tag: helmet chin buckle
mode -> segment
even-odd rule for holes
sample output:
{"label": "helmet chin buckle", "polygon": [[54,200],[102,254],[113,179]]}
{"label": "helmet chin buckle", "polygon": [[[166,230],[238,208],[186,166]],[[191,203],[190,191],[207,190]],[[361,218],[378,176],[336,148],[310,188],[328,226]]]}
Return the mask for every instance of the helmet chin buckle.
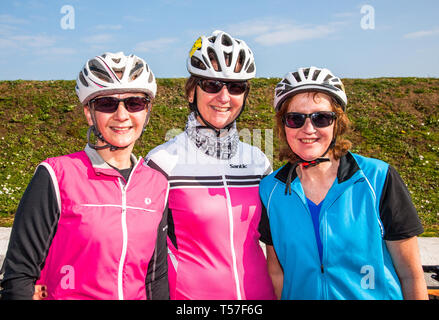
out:
{"label": "helmet chin buckle", "polygon": [[306,169],[307,168],[316,166],[321,163],[324,162],[330,161],[330,159],[328,158],[317,158],[317,159],[310,161],[300,161],[300,165],[304,168]]}
{"label": "helmet chin buckle", "polygon": [[[127,148],[128,146],[121,147],[115,146],[106,141],[103,137],[101,133],[98,132],[94,125],[93,125],[88,128],[87,135],[87,143],[90,148],[97,150],[101,150],[106,148],[110,148],[110,151],[114,151]],[[102,146],[98,146],[90,141],[92,130],[93,132],[97,138],[106,144]]]}

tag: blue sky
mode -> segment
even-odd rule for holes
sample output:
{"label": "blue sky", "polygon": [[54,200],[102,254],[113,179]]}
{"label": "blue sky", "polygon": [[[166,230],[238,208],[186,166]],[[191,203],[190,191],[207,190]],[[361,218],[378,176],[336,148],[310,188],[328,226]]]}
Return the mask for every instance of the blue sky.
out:
{"label": "blue sky", "polygon": [[[360,1],[352,0],[325,1],[267,0],[224,0],[220,1],[180,0],[87,1],[83,0],[48,1],[36,0],[12,1],[3,1],[0,10],[0,80],[28,79],[39,80],[62,79],[76,79],[77,73],[88,58],[109,51],[122,51],[126,54],[133,53],[145,59],[158,78],[187,77],[186,57],[194,41],[202,34],[207,35],[217,29],[223,30],[235,37],[245,40],[255,54],[258,77],[279,77],[300,67],[313,65],[328,68],[341,78],[361,78],[406,76],[427,77],[439,77],[439,0]],[[60,11],[65,4],[74,9],[74,19],[66,20],[67,12]]]}

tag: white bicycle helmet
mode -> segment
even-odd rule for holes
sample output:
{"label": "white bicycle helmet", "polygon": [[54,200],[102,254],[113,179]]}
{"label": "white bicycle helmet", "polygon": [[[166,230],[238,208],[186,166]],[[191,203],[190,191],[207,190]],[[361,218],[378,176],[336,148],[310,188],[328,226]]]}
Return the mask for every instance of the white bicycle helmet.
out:
{"label": "white bicycle helmet", "polygon": [[[197,39],[190,52],[187,61],[187,71],[193,75],[205,78],[209,78],[225,80],[248,80],[255,77],[256,70],[253,53],[244,41],[232,37],[224,31],[215,30],[210,37],[202,36]],[[211,59],[215,60],[217,64],[212,66]]]}
{"label": "white bicycle helmet", "polygon": [[300,68],[296,71],[287,73],[281,81],[277,85],[275,89],[274,106],[275,111],[278,112],[284,101],[288,98],[299,93],[309,91],[319,91],[328,94],[336,99],[341,105],[344,111],[347,104],[347,95],[346,97],[344,86],[340,79],[332,74],[330,70],[323,68],[318,68],[313,66],[306,68]]}
{"label": "white bicycle helmet", "polygon": [[[152,98],[154,98],[157,90],[157,84],[153,73],[144,60],[134,55],[125,56],[122,51],[117,53],[105,53],[88,60],[80,72],[76,81],[76,92],[80,101],[83,105],[87,104],[90,100],[103,93],[113,94],[115,93],[138,92],[144,92]],[[119,78],[116,73],[123,73]]]}

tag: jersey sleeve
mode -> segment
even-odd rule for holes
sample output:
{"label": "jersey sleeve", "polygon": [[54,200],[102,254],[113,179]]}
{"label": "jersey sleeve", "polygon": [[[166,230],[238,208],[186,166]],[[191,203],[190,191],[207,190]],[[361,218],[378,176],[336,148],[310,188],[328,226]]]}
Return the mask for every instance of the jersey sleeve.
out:
{"label": "jersey sleeve", "polygon": [[421,234],[424,230],[407,188],[397,171],[391,166],[389,166],[380,201],[380,216],[384,229],[384,239],[391,241],[406,239]]}
{"label": "jersey sleeve", "polygon": [[265,170],[263,175],[264,177],[267,176],[273,172],[271,164],[267,157],[264,154],[265,162]]}
{"label": "jersey sleeve", "polygon": [[262,177],[263,177],[267,176],[273,172],[270,160],[268,158],[264,152],[260,149],[258,147],[252,146],[253,149],[252,149],[255,154],[256,152],[256,159],[262,163],[263,164],[263,168]]}
{"label": "jersey sleeve", "polygon": [[34,286],[35,282],[39,277],[47,255],[50,245],[54,236],[59,218],[59,210],[55,189],[50,174],[44,166],[39,166],[24,193],[17,208],[11,233],[8,248],[1,271],[4,275],[1,285],[2,289],[1,296],[2,299],[32,299],[34,292]]}
{"label": "jersey sleeve", "polygon": [[158,227],[156,244],[154,252],[149,264],[145,283],[146,286],[147,300],[169,300],[168,270],[167,261],[167,245],[168,223],[168,205],[166,205],[161,222]]}
{"label": "jersey sleeve", "polygon": [[267,245],[273,245],[268,216],[267,211],[264,204],[262,203],[261,217],[259,225],[258,230],[260,234],[260,241],[261,241]]}

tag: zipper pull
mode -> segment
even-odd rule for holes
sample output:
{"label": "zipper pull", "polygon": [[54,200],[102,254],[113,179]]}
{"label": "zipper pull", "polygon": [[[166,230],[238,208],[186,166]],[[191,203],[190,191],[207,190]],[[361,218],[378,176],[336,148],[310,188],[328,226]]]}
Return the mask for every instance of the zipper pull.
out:
{"label": "zipper pull", "polygon": [[325,265],[321,264],[321,273],[324,273],[324,266]]}

